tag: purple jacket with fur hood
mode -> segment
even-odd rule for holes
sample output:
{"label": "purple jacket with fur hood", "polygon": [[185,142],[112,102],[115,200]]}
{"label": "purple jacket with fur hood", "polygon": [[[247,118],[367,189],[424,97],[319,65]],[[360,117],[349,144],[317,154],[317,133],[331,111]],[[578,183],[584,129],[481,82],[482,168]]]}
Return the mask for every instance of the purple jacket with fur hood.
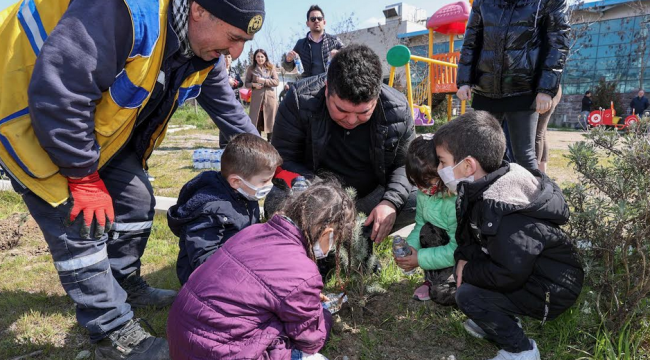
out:
{"label": "purple jacket with fur hood", "polygon": [[308,353],[317,353],[324,345],[331,326],[331,314],[321,307],[319,295],[324,286],[315,262],[308,257],[305,240],[297,227],[281,216],[274,216],[268,223],[249,226],[230,239],[227,243],[194,272],[179,294],[170,311],[167,328],[171,356],[173,360],[224,359],[289,359],[292,347]]}

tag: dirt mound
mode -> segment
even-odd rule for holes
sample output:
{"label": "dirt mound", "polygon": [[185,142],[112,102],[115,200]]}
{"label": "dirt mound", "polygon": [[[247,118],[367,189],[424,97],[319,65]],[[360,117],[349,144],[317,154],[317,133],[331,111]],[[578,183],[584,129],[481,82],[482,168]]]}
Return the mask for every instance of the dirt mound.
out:
{"label": "dirt mound", "polygon": [[22,244],[24,240],[32,238],[36,236],[40,236],[40,231],[37,224],[28,213],[16,213],[3,220],[0,220],[0,251],[7,251],[15,248]]}

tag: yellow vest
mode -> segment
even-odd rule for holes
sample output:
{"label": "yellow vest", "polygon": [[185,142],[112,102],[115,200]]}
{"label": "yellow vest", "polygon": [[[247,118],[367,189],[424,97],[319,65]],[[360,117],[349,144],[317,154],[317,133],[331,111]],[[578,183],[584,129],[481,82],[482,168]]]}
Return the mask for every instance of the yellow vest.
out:
{"label": "yellow vest", "polygon": [[[36,59],[43,44],[68,7],[70,0],[24,0],[0,12],[0,63],[0,163],[16,180],[54,207],[68,200],[69,193],[66,178],[59,174],[59,170],[39,143],[33,130],[28,109],[27,91]],[[161,71],[167,32],[168,11],[170,0],[123,0],[130,11],[133,28],[134,43],[125,67],[102,97],[96,104],[95,117],[95,136],[100,149],[99,165],[100,169],[124,146],[133,131],[139,112],[147,103]],[[185,79],[175,97],[175,101],[181,102],[198,96],[201,85],[213,68],[211,67],[192,74]],[[164,137],[171,112],[151,137],[143,162],[160,143]]]}

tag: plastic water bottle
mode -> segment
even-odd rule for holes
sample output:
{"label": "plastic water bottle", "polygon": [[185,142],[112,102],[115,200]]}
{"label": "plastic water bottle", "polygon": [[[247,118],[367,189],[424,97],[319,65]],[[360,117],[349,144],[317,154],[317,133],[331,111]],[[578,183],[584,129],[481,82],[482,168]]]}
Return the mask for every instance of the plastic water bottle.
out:
{"label": "plastic water bottle", "polygon": [[192,162],[194,170],[195,169],[199,169],[199,163],[200,149],[196,149],[198,150],[194,150],[192,157]]}
{"label": "plastic water bottle", "polygon": [[295,180],[292,189],[293,194],[297,194],[306,191],[310,184],[303,176],[297,176]]}
{"label": "plastic water bottle", "polygon": [[[392,248],[393,250],[393,255],[397,258],[401,258],[409,256],[412,254],[410,247],[406,241],[400,236],[398,235],[393,238]],[[407,272],[402,269],[402,272],[406,275],[412,275],[415,271],[415,269]]]}
{"label": "plastic water bottle", "polygon": [[200,150],[199,163],[199,168],[201,169],[205,169],[209,167],[209,164],[208,153],[206,149],[202,149]]}
{"label": "plastic water bottle", "polygon": [[215,170],[216,171],[221,171],[221,158],[223,151],[224,150],[218,149],[216,150],[212,150],[211,153],[210,157],[211,163],[211,168]]}
{"label": "plastic water bottle", "polygon": [[329,310],[331,314],[337,313],[340,309],[343,303],[348,302],[348,296],[343,293],[335,294],[337,293],[331,293],[324,295],[330,300],[326,302],[322,302],[323,308]]}
{"label": "plastic water bottle", "polygon": [[304,68],[300,58],[298,55],[296,55],[294,61],[298,74],[303,74],[304,70]]}

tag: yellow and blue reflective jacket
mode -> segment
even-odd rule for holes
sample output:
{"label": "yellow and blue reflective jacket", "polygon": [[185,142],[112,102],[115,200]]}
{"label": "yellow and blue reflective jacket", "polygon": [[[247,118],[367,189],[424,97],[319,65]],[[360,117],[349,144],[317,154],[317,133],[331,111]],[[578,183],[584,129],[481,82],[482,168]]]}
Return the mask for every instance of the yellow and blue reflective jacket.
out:
{"label": "yellow and blue reflective jacket", "polygon": [[[0,60],[0,164],[18,182],[55,207],[66,201],[69,197],[66,176],[81,176],[73,170],[89,172],[102,168],[134,135],[139,116],[150,100],[157,83],[165,87],[165,74],[162,70],[170,27],[168,26],[169,0],[124,0],[113,7],[119,6],[130,24],[111,25],[125,28],[132,37],[121,40],[128,47],[125,51],[125,59],[108,59],[100,54],[100,50],[82,41],[84,37],[93,37],[99,43],[103,42],[101,30],[110,19],[88,16],[85,20],[83,12],[100,11],[103,4],[78,0],[23,0],[0,13],[0,53],[6,54]],[[142,164],[164,137],[169,118],[178,105],[189,99],[199,97],[201,86],[215,66],[204,62],[206,66],[185,74],[176,88],[164,89],[173,92],[165,94],[175,102],[162,114],[156,114],[154,124],[146,124],[148,139],[139,139],[144,145]],[[84,163],[65,159],[57,150],[72,148],[95,155]],[[100,68],[79,75],[78,68],[86,69],[111,63],[124,66],[113,73]],[[55,40],[71,49],[64,62],[60,53],[53,49]],[[56,75],[43,70],[37,77],[32,77],[36,70],[57,68]],[[95,29],[78,25],[79,21],[96,22]],[[40,96],[50,91],[62,99],[52,99]],[[104,78],[105,86],[93,80]],[[75,74],[74,79],[66,79],[67,74]],[[69,14],[75,11],[79,13],[76,18]],[[80,131],[85,125],[87,133]],[[71,130],[65,127],[72,123]]]}

